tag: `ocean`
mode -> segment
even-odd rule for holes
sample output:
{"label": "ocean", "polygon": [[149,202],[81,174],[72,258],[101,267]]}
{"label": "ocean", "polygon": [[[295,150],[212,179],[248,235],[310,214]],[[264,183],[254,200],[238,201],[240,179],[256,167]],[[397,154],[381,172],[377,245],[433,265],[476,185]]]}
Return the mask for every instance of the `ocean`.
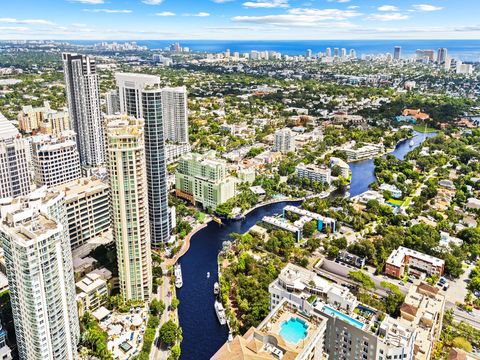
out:
{"label": "ocean", "polygon": [[[296,55],[305,54],[307,49],[311,49],[313,53],[324,52],[327,47],[333,48],[338,47],[338,48],[355,49],[357,56],[372,54],[382,54],[389,53],[393,54],[394,46],[402,46],[402,57],[406,58],[414,55],[417,49],[432,49],[436,50],[441,47],[447,48],[449,56],[463,61],[476,62],[480,62],[480,40],[299,40],[295,41],[289,40],[282,41],[276,40],[159,40],[137,40],[138,45],[145,46],[152,50],[159,49],[163,49],[175,42],[179,42],[182,47],[188,47],[191,51],[200,52],[208,52],[213,53],[222,52],[229,48],[231,52],[245,53],[254,50],[262,51],[266,50],[279,52],[283,54],[292,55]],[[72,43],[89,45],[103,41],[101,40],[89,41],[69,41]],[[118,40],[115,42],[134,41],[136,40]]]}

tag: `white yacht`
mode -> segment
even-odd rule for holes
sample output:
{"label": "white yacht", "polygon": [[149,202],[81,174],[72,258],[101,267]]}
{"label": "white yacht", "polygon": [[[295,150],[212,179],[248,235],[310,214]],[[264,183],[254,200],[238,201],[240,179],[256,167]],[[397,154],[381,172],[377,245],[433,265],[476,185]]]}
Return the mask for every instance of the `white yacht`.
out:
{"label": "white yacht", "polygon": [[220,289],[219,284],[218,282],[215,282],[214,287],[214,293],[215,295],[219,294]]}
{"label": "white yacht", "polygon": [[221,325],[225,325],[226,323],[226,317],[225,310],[221,302],[217,300],[216,300],[214,305],[217,316],[219,321]]}
{"label": "white yacht", "polygon": [[414,142],[412,139],[409,143],[409,146],[412,147],[413,147],[415,143]]}
{"label": "white yacht", "polygon": [[181,288],[183,286],[183,282],[181,266],[182,265],[178,264],[174,266],[175,284],[175,285],[177,288]]}

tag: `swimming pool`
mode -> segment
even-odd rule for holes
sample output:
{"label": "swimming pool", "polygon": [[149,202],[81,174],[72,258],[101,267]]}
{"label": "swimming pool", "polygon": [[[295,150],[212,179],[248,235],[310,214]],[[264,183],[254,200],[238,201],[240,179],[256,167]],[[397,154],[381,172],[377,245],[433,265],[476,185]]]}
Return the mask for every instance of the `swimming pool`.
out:
{"label": "swimming pool", "polygon": [[308,333],[308,326],[302,319],[292,317],[287,321],[285,321],[281,324],[280,335],[284,340],[293,344],[297,344],[301,340],[305,339]]}
{"label": "swimming pool", "polygon": [[363,323],[347,315],[328,306],[324,306],[322,311],[327,314],[334,317],[339,318],[348,323],[360,329],[364,327]]}

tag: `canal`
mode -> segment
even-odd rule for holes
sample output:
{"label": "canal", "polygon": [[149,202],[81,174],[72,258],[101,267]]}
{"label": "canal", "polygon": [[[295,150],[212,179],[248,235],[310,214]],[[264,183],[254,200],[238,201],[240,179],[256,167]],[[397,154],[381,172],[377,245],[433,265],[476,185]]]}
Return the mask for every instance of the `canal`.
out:
{"label": "canal", "polygon": [[[243,221],[233,221],[221,226],[213,222],[192,237],[189,250],[180,260],[183,277],[183,287],[176,292],[180,302],[178,310],[180,322],[183,332],[182,351],[181,360],[208,360],[221,347],[228,337],[228,330],[226,326],[221,326],[218,322],[214,308],[214,301],[213,286],[218,279],[217,256],[222,247],[223,242],[229,240],[229,235],[234,232],[243,233],[265,216],[280,213],[287,202],[282,202],[265,206],[252,211]],[[352,181],[350,191],[352,197],[367,190],[370,183],[375,181],[373,159],[350,164],[352,172]],[[407,153],[423,142],[426,137],[433,137],[435,133],[424,134],[416,132],[413,140],[414,144],[410,147],[409,140],[401,141],[392,153],[399,159],[403,159]]]}

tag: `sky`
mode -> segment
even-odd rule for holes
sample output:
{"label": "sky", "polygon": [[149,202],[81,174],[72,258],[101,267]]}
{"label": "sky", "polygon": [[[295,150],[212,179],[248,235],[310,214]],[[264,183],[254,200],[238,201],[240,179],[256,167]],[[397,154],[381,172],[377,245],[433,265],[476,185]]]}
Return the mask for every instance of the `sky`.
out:
{"label": "sky", "polygon": [[480,0],[474,0],[12,0],[0,0],[0,39],[129,40],[172,40],[176,39],[203,40],[302,40],[357,39],[480,39]]}

